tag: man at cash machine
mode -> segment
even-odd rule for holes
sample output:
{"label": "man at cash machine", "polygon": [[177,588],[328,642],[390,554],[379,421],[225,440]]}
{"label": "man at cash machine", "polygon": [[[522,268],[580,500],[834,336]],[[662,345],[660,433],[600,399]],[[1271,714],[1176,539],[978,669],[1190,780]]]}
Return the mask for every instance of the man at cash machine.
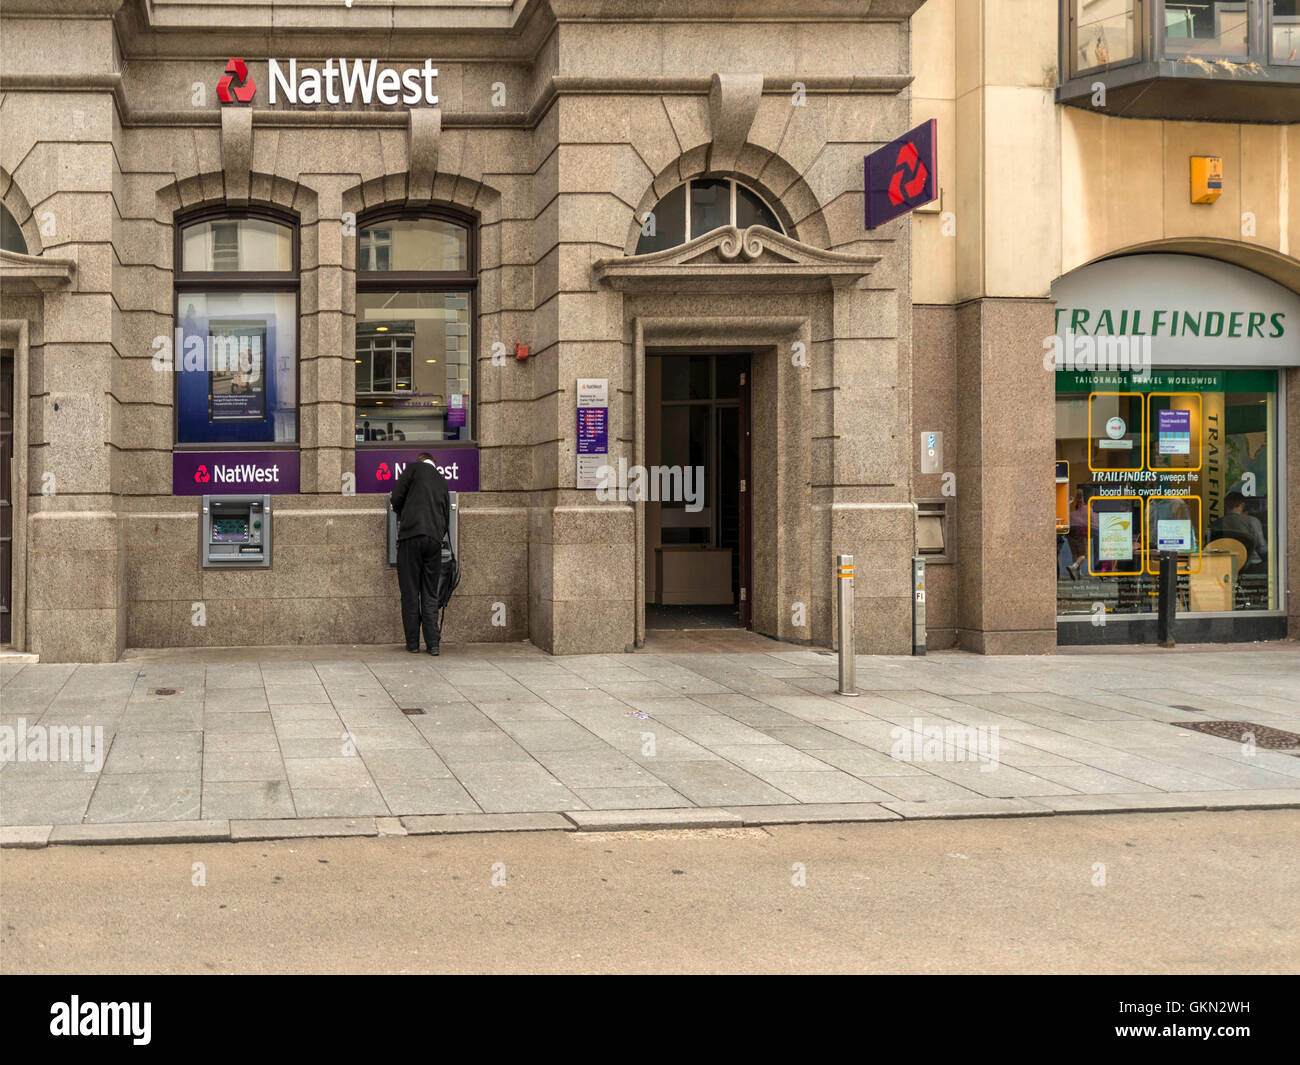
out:
{"label": "man at cash machine", "polygon": [[449,488],[429,452],[421,452],[415,462],[408,464],[399,477],[391,494],[391,504],[399,519],[397,565],[406,648],[411,653],[419,653],[421,622],[428,655],[438,655],[440,639],[438,611],[442,543],[449,526],[450,507]]}

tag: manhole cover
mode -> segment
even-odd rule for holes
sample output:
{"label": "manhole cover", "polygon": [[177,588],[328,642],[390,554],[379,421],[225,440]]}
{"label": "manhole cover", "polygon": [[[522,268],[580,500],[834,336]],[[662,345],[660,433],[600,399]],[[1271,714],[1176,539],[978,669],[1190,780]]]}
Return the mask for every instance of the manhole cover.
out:
{"label": "manhole cover", "polygon": [[402,713],[408,716],[423,715],[425,714],[425,709],[418,707],[409,707],[400,709]]}
{"label": "manhole cover", "polygon": [[177,689],[173,688],[153,688],[149,690],[149,694],[156,696],[169,696],[177,694]]}
{"label": "manhole cover", "polygon": [[1208,722],[1171,722],[1174,726],[1244,743],[1247,734],[1252,735],[1255,746],[1259,748],[1277,750],[1287,750],[1300,748],[1300,735],[1265,725],[1244,721],[1212,721]]}

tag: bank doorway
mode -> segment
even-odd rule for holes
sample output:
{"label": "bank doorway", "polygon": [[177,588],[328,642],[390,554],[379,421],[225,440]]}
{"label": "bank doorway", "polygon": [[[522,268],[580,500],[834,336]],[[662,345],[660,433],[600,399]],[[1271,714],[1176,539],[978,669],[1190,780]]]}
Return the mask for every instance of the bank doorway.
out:
{"label": "bank doorway", "polygon": [[646,352],[646,469],[653,492],[646,504],[646,630],[752,628],[752,570],[751,367],[748,353]]}

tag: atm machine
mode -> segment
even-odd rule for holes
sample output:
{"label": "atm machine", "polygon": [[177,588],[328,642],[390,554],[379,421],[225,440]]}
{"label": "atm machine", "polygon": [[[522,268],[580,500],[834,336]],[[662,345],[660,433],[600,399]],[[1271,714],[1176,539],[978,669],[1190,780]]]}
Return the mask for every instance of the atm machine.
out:
{"label": "atm machine", "polygon": [[269,567],[271,562],[271,495],[204,495],[202,499],[201,544],[201,564],[203,568]]}
{"label": "atm machine", "polygon": [[[398,516],[388,501],[386,518],[387,524],[387,564],[394,568],[397,563]],[[449,493],[450,501],[449,536],[452,552],[459,555],[458,536],[458,493],[453,491]],[[446,546],[443,550],[443,562],[448,561]]]}

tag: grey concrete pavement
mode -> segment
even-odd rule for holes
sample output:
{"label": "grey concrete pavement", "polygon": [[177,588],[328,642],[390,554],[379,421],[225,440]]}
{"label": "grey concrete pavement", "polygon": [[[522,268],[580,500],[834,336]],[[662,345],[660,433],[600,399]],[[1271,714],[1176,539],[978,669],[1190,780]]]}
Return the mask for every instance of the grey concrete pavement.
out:
{"label": "grey concrete pavement", "polygon": [[[793,820],[804,807],[813,820],[947,817],[1139,809],[1300,805],[1300,756],[1264,746],[1264,728],[1300,733],[1300,650],[1293,644],[1214,648],[1184,653],[1133,652],[998,658],[952,653],[922,657],[860,657],[857,699],[834,695],[836,662],[829,654],[772,643],[767,652],[549,657],[528,645],[456,647],[437,659],[374,647],[135,652],[113,665],[0,664],[0,722],[25,754],[21,737],[55,736],[57,728],[88,729],[80,758],[13,759],[0,766],[0,831],[8,844],[72,841],[59,827],[82,825],[81,838],[160,838],[151,825],[172,824],[185,836],[200,822],[238,836],[242,822],[320,821],[323,829],[359,818],[369,835],[395,817],[398,831],[432,831],[430,818],[470,816],[469,827],[491,828],[492,815],[557,814],[571,827],[598,824],[593,812],[642,813],[643,824],[671,823],[665,811],[724,810],[741,825]],[[1205,721],[1240,721],[1225,739],[1187,727]]]}
{"label": "grey concrete pavement", "polygon": [[0,967],[7,973],[649,972],[1292,973],[1300,969],[1300,866],[1294,858],[1300,811],[1288,810],[744,828],[661,832],[554,832],[125,847],[87,847],[5,852]]}

